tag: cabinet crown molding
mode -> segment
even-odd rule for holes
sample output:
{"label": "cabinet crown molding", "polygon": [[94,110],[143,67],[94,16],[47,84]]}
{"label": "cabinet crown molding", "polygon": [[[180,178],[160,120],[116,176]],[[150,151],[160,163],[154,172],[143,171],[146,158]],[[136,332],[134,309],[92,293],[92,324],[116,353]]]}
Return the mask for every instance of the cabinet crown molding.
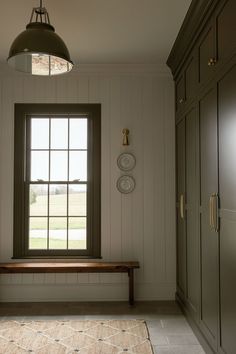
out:
{"label": "cabinet crown molding", "polygon": [[170,68],[174,77],[178,74],[179,69],[181,68],[190,52],[193,48],[196,40],[202,29],[220,0],[193,0],[186,15],[182,25],[173,46],[171,51],[167,60],[167,64]]}

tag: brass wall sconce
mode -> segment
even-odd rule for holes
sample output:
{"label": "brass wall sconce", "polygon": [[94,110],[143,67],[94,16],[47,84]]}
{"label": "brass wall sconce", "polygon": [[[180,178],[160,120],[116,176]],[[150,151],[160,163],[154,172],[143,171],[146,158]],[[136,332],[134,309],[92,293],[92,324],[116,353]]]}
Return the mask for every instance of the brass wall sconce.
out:
{"label": "brass wall sconce", "polygon": [[129,129],[125,128],[122,130],[123,138],[123,144],[121,145],[125,146],[128,146],[129,144]]}

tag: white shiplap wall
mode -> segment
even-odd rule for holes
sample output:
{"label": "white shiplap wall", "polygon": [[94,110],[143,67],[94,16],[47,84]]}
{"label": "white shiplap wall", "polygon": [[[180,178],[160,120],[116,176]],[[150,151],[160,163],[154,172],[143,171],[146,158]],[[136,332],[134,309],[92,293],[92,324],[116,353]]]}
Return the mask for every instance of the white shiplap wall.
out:
{"label": "white shiplap wall", "polygon": [[[174,158],[174,115],[173,84],[169,75],[161,73],[153,67],[109,66],[85,67],[77,73],[57,78],[39,78],[2,72],[0,79],[0,192],[1,199],[0,210],[0,262],[11,261],[13,245],[13,169],[14,127],[14,103],[102,103],[102,260],[138,260],[142,268],[136,272],[136,298],[142,300],[173,299],[175,290],[175,216],[174,203],[175,197]],[[93,300],[126,300],[128,292],[126,275],[92,274],[26,274],[22,275],[1,275],[0,290],[0,301]],[[116,188],[116,181],[121,174],[116,164],[116,160],[121,151],[129,151],[135,154],[138,163],[132,173],[136,181],[136,189],[131,195],[121,195]],[[124,127],[129,128],[131,145],[127,148],[121,147],[122,137],[121,132]]]}

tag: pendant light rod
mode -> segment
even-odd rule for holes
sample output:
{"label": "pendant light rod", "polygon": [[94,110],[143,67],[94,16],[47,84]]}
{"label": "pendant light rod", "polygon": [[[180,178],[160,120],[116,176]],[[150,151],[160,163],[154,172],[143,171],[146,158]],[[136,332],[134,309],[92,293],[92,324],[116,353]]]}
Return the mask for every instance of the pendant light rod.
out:
{"label": "pendant light rod", "polygon": [[49,15],[45,7],[43,7],[43,0],[40,0],[40,2],[39,7],[36,7],[32,9],[31,17],[30,19],[30,23],[34,22],[45,23],[49,24],[50,26],[50,20]]}

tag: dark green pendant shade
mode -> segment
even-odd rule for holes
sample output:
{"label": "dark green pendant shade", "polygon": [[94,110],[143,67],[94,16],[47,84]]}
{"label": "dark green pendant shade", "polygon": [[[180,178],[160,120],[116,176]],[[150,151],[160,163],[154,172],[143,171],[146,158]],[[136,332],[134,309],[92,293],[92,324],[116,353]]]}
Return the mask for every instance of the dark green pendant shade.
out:
{"label": "dark green pendant shade", "polygon": [[[50,23],[48,14],[45,8],[40,7],[33,9],[30,23],[26,26],[26,30],[19,34],[13,42],[9,52],[9,56],[7,60],[10,66],[11,66],[17,70],[35,75],[41,75],[48,76],[62,74],[71,71],[73,64],[68,50],[63,40],[55,33],[55,29]],[[36,15],[36,21],[32,22],[33,16]]]}

